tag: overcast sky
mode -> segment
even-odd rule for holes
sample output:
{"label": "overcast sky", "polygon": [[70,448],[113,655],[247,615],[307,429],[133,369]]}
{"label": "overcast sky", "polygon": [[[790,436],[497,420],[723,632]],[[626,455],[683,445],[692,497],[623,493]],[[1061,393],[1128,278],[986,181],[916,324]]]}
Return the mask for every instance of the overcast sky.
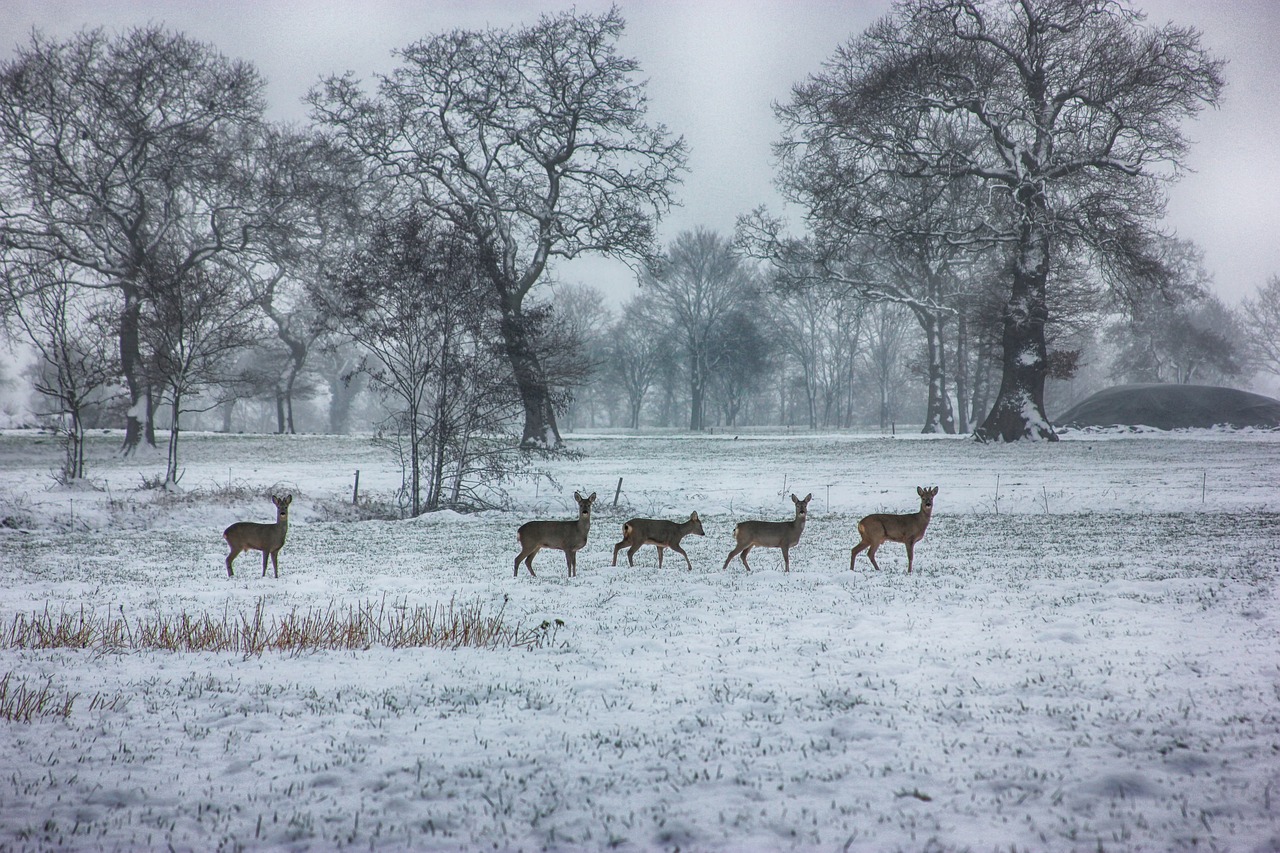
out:
{"label": "overcast sky", "polygon": [[[691,169],[680,194],[683,204],[663,222],[664,240],[698,224],[731,233],[737,216],[763,203],[778,209],[770,145],[779,135],[770,104],[788,99],[790,86],[816,70],[838,45],[890,10],[889,0],[618,0],[628,26],[621,49],[639,60],[650,83],[651,119],[686,137]],[[266,78],[271,116],[301,122],[308,116],[300,98],[320,77],[349,70],[364,78],[395,67],[391,51],[425,36],[456,27],[508,26],[574,5],[581,11],[602,12],[610,4],[596,0],[556,3],[545,0],[362,0],[358,2],[279,0],[0,0],[0,31],[6,58],[33,27],[62,38],[87,25],[117,30],[154,21],[213,44],[229,56],[251,60]],[[1135,0],[1153,23],[1173,22],[1200,27],[1208,47],[1228,62],[1226,95],[1220,109],[1205,112],[1188,130],[1196,143],[1188,162],[1194,171],[1172,190],[1167,225],[1203,248],[1219,294],[1233,304],[1280,270],[1280,4],[1277,0]],[[598,262],[578,263],[560,271],[560,279],[595,284],[619,299],[635,287],[624,266]]]}

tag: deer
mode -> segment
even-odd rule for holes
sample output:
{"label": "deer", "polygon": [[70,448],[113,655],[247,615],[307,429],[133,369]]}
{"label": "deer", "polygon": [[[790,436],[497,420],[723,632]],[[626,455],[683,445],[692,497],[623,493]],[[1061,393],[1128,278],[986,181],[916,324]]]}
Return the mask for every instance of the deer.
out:
{"label": "deer", "polygon": [[806,522],[807,506],[812,497],[811,493],[802,500],[791,493],[790,497],[795,506],[796,515],[793,520],[783,522],[761,521],[756,520],[739,522],[734,530],[737,546],[730,552],[721,570],[727,569],[733,557],[739,555],[744,566],[750,571],[747,559],[750,550],[757,546],[761,547],[780,548],[783,555],[785,571],[789,573],[789,549],[798,542]]}
{"label": "deer", "polygon": [[694,510],[687,521],[678,523],[659,519],[633,518],[623,524],[623,539],[614,546],[612,566],[616,566],[619,550],[630,545],[627,555],[629,566],[634,567],[634,555],[645,544],[657,545],[658,552],[658,568],[662,567],[665,549],[669,548],[685,558],[690,572],[692,568],[690,559],[679,543],[688,534],[705,535],[698,513]]}
{"label": "deer", "polygon": [[533,558],[543,547],[564,551],[570,577],[576,577],[576,553],[586,544],[590,526],[590,516],[592,505],[597,497],[595,491],[585,498],[576,490],[573,497],[579,506],[579,518],[573,521],[541,520],[526,522],[517,530],[517,538],[521,545],[520,552],[515,559],[513,577],[518,577],[521,560],[524,561],[531,577],[536,577],[532,565]]}
{"label": "deer", "polygon": [[285,542],[288,526],[288,509],[292,499],[291,493],[283,496],[270,495],[271,499],[276,508],[276,521],[272,524],[244,521],[234,523],[225,529],[223,536],[230,548],[230,552],[226,559],[226,568],[229,577],[233,577],[233,562],[240,553],[250,550],[261,550],[263,558],[262,577],[266,576],[268,555],[274,567],[274,576],[278,579],[278,555]]}
{"label": "deer", "polygon": [[921,501],[920,511],[910,514],[873,514],[865,517],[857,524],[861,540],[851,553],[850,570],[854,570],[856,557],[860,551],[867,548],[867,555],[876,570],[880,569],[875,559],[876,550],[886,541],[905,543],[908,560],[908,575],[912,572],[914,545],[922,539],[930,522],[935,498],[939,488],[916,487]]}

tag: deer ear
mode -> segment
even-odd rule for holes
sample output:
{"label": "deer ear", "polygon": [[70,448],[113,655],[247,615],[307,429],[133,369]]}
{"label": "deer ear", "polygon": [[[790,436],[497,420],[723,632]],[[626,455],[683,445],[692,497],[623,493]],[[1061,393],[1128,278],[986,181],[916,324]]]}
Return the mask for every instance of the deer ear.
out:
{"label": "deer ear", "polygon": [[590,496],[589,495],[588,501],[593,502],[597,499],[597,493],[593,491]]}
{"label": "deer ear", "polygon": [[800,499],[793,493],[791,493],[790,498],[794,502],[799,503]]}
{"label": "deer ear", "polygon": [[812,493],[808,493],[802,502],[806,503],[810,501],[812,497]]}
{"label": "deer ear", "polygon": [[575,500],[582,500],[582,497],[579,491],[575,490],[574,494]]}
{"label": "deer ear", "polygon": [[920,497],[924,497],[926,494],[926,490],[922,487],[917,487],[917,492]]}
{"label": "deer ear", "polygon": [[698,513],[695,511],[693,511],[690,516],[690,520],[698,520]]}

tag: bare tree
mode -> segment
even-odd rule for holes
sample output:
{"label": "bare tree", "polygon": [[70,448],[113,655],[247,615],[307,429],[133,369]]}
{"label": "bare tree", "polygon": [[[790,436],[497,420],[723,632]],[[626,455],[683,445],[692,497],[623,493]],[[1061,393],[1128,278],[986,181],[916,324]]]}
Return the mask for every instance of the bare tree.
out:
{"label": "bare tree", "polygon": [[642,295],[678,338],[682,347],[689,380],[690,404],[689,428],[696,431],[705,428],[705,408],[708,383],[724,352],[715,346],[720,329],[727,321],[732,311],[747,300],[757,286],[754,277],[729,240],[704,227],[679,234],[661,257],[647,268],[641,279]]}
{"label": "bare tree", "polygon": [[1243,375],[1248,356],[1244,325],[1237,314],[1212,295],[1202,295],[1173,304],[1160,297],[1152,298],[1133,319],[1116,324],[1115,330],[1121,344],[1112,372],[1113,377],[1133,382],[1170,382],[1180,384],[1204,383],[1218,384]]}
{"label": "bare tree", "polygon": [[180,269],[180,261],[172,267],[163,267],[154,274],[163,279],[163,286],[147,286],[149,321],[140,334],[150,353],[150,379],[162,390],[170,408],[170,418],[165,487],[176,486],[180,478],[179,459],[180,419],[184,413],[211,409],[221,401],[200,400],[201,392],[226,384],[234,371],[234,358],[259,332],[260,316],[252,310],[254,299],[231,270],[208,263]]}
{"label": "bare tree", "polygon": [[1254,296],[1245,299],[1241,307],[1241,315],[1246,331],[1252,361],[1259,369],[1280,378],[1280,276],[1272,275],[1265,284],[1258,287]]}
{"label": "bare tree", "polygon": [[709,346],[707,363],[715,366],[710,372],[707,387],[711,397],[718,403],[724,426],[736,426],[748,402],[762,385],[767,385],[769,376],[775,372],[776,344],[765,334],[764,325],[756,308],[745,300],[714,326]]}
{"label": "bare tree", "polygon": [[67,276],[66,265],[45,263],[13,264],[5,267],[4,288],[0,295],[0,314],[34,349],[39,359],[34,387],[52,406],[53,426],[64,438],[64,461],[58,479],[66,485],[86,477],[85,448],[85,410],[92,401],[100,401],[120,379],[117,352],[110,347],[113,306],[104,294],[79,288]]}
{"label": "bare tree", "polygon": [[633,430],[639,428],[641,413],[646,395],[658,379],[669,350],[662,338],[660,322],[654,315],[644,292],[633,296],[624,304],[608,338],[606,369],[607,380],[621,388],[627,402],[627,424]]}
{"label": "bare tree", "polygon": [[492,328],[499,316],[492,290],[484,283],[473,243],[446,224],[414,213],[377,227],[366,245],[341,269],[323,307],[343,336],[358,344],[366,355],[358,369],[393,407],[386,429],[404,470],[404,489],[410,515],[458,504],[478,486],[491,486],[521,466],[514,445],[502,438],[516,400],[507,369],[491,346]]}
{"label": "bare tree", "polygon": [[[37,33],[0,67],[0,232],[5,249],[35,252],[76,266],[81,285],[116,289],[123,298],[118,330],[121,366],[131,397],[124,447],[129,453],[144,439],[155,444],[150,391],[145,386],[140,339],[147,285],[164,286],[148,275],[162,263],[179,279],[218,253],[243,248],[254,228],[248,196],[238,192],[235,164],[245,148],[246,132],[259,124],[264,107],[261,78],[249,64],[228,60],[209,46],[150,25],[110,39],[102,30],[84,31],[65,42],[54,42]],[[179,230],[187,241],[177,248],[170,237]],[[158,258],[179,249],[179,257]]]}
{"label": "bare tree", "polygon": [[897,419],[902,395],[901,390],[906,381],[904,350],[909,342],[911,329],[909,315],[900,305],[886,302],[874,305],[870,310],[867,325],[867,366],[877,398],[876,410],[880,429],[888,429]]}
{"label": "bare tree", "polygon": [[[1044,382],[1049,369],[1045,327],[1050,320],[1049,291],[1056,241],[1067,240],[1092,253],[1098,266],[1143,263],[1144,234],[1162,212],[1163,184],[1179,166],[1188,145],[1178,123],[1219,98],[1222,63],[1207,56],[1196,30],[1174,26],[1145,27],[1139,14],[1112,0],[1024,0],[1015,4],[984,0],[922,0],[897,3],[893,13],[838,50],[823,71],[795,88],[787,112],[793,144],[833,146],[842,171],[834,178],[856,184],[880,173],[933,185],[967,181],[979,184],[987,201],[969,233],[950,238],[1004,242],[1010,249],[1002,332],[1002,383],[991,410],[975,434],[984,439],[1056,438],[1043,409]],[[838,216],[840,196],[836,192],[827,208]]]}
{"label": "bare tree", "polygon": [[558,359],[562,349],[570,350],[575,358],[573,386],[566,389],[569,395],[566,412],[570,432],[580,426],[578,419],[585,409],[590,426],[595,426],[598,390],[594,380],[600,375],[607,360],[608,337],[613,320],[612,313],[599,289],[579,282],[555,285],[551,306],[562,330],[561,343],[549,346],[553,359]]}
{"label": "bare tree", "polygon": [[482,270],[496,294],[502,315],[501,336],[524,406],[523,446],[556,449],[561,443],[550,387],[525,314],[525,300],[553,260],[593,253],[643,260],[653,252],[654,222],[668,208],[685,159],[683,140],[671,138],[663,125],[647,125],[645,87],[636,61],[618,54],[616,45],[625,25],[616,7],[601,16],[572,12],[541,17],[536,24],[508,30],[458,30],[416,42],[398,53],[402,63],[392,74],[379,76],[377,94],[366,94],[352,76],[329,79],[310,96],[315,119],[333,130],[339,140],[367,159],[376,174],[397,182],[406,196],[444,216],[472,238],[481,252]]}
{"label": "bare tree", "polygon": [[326,333],[326,326],[316,314],[316,302],[309,292],[328,281],[330,269],[356,246],[364,226],[360,207],[375,207],[361,183],[360,163],[316,134],[275,127],[266,127],[248,165],[254,191],[270,201],[277,214],[259,230],[258,238],[237,260],[237,265],[272,327],[283,351],[284,368],[276,373],[277,432],[296,433],[293,404],[297,396],[314,393],[317,383],[304,380],[311,356]]}

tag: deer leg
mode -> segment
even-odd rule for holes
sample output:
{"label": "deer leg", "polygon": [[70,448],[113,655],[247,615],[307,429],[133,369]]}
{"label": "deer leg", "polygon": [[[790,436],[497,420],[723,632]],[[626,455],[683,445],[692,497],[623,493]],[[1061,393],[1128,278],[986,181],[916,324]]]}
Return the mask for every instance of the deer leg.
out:
{"label": "deer leg", "polygon": [[230,553],[226,559],[226,565],[228,576],[233,577],[233,571],[232,566],[235,558],[239,553],[233,546]]}
{"label": "deer leg", "polygon": [[866,549],[868,544],[865,540],[861,540],[857,546],[852,549],[850,563],[850,570],[853,571],[857,554]]}
{"label": "deer leg", "polygon": [[523,548],[515,559],[513,577],[518,577],[519,568],[522,560],[525,561],[526,566],[531,576],[536,576],[533,571],[532,566],[532,562],[533,556],[538,552],[536,548],[531,551],[526,550]]}
{"label": "deer leg", "polygon": [[568,577],[576,577],[576,552],[566,548],[565,553],[568,573]]}
{"label": "deer leg", "polygon": [[278,570],[278,551],[273,551],[271,557],[272,555],[272,561],[274,577],[277,578],[279,577]]}
{"label": "deer leg", "polygon": [[784,571],[789,573],[789,547],[783,544],[782,548],[782,552],[784,560]]}
{"label": "deer leg", "polygon": [[[613,553],[612,565],[616,566],[619,551],[628,545],[628,540],[625,538],[614,546]],[[630,558],[630,551],[629,556]]]}
{"label": "deer leg", "polygon": [[908,560],[908,574],[912,573],[912,568],[914,544],[911,540],[905,543]]}
{"label": "deer leg", "polygon": [[267,567],[269,552],[265,547],[262,551],[262,559],[263,566],[262,573],[262,577],[266,576]]}
{"label": "deer leg", "polygon": [[[732,550],[726,559],[722,568],[722,571],[727,569],[732,559],[740,553],[741,548],[739,547]],[[745,563],[745,557],[744,560]]]}
{"label": "deer leg", "polygon": [[640,548],[642,544],[633,544],[627,552],[629,566],[634,567],[634,556]]}
{"label": "deer leg", "polygon": [[664,551],[666,551],[662,545],[657,546],[658,554],[658,567],[661,571],[663,564]]}
{"label": "deer leg", "polygon": [[876,570],[879,572],[880,568],[875,558],[875,553],[878,547],[877,545],[871,545],[867,551],[867,555]]}
{"label": "deer leg", "polygon": [[740,555],[740,560],[746,568],[748,572],[750,569],[747,559],[749,553],[753,546],[748,545],[745,549],[743,549]]}
{"label": "deer leg", "polygon": [[684,549],[678,544],[673,544],[671,547],[673,551],[678,553],[685,558],[688,565],[688,570],[691,571],[692,567],[690,559]]}

